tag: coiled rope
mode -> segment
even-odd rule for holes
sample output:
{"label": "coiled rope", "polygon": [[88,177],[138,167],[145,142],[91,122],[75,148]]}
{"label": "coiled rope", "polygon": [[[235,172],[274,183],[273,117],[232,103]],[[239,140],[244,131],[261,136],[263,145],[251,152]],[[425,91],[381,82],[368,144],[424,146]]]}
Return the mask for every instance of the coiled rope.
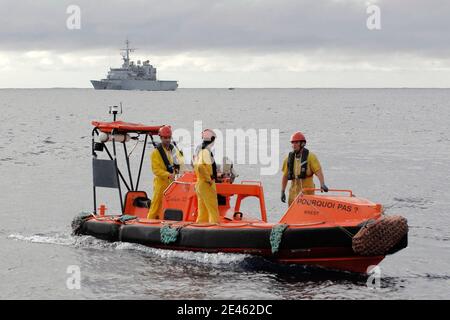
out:
{"label": "coiled rope", "polygon": [[271,232],[270,237],[270,241],[272,254],[276,254],[279,250],[283,234],[285,230],[288,226],[287,224],[278,224],[273,226]]}
{"label": "coiled rope", "polygon": [[160,229],[160,239],[163,244],[168,244],[176,242],[178,238],[179,232],[179,231],[182,227],[181,226],[177,227],[172,227],[171,224],[164,224]]}

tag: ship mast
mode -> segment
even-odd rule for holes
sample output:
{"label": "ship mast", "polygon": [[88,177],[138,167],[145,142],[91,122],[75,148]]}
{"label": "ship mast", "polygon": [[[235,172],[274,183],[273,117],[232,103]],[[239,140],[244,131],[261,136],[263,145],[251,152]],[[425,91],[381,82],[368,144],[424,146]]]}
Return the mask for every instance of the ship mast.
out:
{"label": "ship mast", "polygon": [[123,51],[125,51],[125,53],[122,53],[123,61],[124,59],[123,68],[129,68],[130,63],[129,65],[130,60],[129,55],[130,52],[134,52],[135,50],[135,48],[130,48],[129,45],[129,41],[127,37],[126,42],[126,48],[120,49]]}

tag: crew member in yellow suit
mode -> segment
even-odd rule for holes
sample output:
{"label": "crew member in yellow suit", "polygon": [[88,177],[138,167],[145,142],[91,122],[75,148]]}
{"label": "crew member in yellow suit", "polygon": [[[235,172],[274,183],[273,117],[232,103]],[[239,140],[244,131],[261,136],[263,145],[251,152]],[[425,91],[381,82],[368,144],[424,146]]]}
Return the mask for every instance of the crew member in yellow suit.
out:
{"label": "crew member in yellow suit", "polygon": [[[315,154],[305,148],[306,142],[305,136],[300,132],[295,132],[291,137],[291,142],[293,151],[284,159],[282,169],[283,175],[282,180],[281,201],[286,203],[286,198],[285,191],[288,181],[291,180],[291,185],[289,191],[288,205],[290,206],[302,189],[311,188],[316,188],[312,177],[316,175],[320,182],[320,188],[322,192],[328,192],[328,188],[325,184],[324,176],[321,167],[320,163]],[[308,195],[314,194],[314,191],[310,190],[303,190],[303,194]]]}
{"label": "crew member in yellow suit", "polygon": [[217,173],[216,164],[211,149],[217,136],[212,129],[205,129],[202,133],[202,144],[197,151],[194,160],[194,168],[197,179],[195,187],[198,200],[198,210],[197,223],[219,223],[219,215],[218,204],[215,179],[217,179]]}
{"label": "crew member in yellow suit", "polygon": [[149,210],[147,218],[150,219],[162,219],[162,203],[164,190],[169,186],[172,181],[174,181],[175,175],[183,163],[183,158],[181,153],[171,144],[172,136],[172,131],[170,126],[164,126],[159,129],[159,135],[161,139],[161,144],[159,144],[151,154],[151,165],[154,176],[153,187],[153,196],[150,209]]}

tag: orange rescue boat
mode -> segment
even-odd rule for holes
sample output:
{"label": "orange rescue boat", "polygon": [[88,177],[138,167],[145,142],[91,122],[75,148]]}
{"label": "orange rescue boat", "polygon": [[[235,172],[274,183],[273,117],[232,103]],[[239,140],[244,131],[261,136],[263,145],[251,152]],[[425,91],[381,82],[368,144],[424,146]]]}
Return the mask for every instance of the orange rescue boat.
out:
{"label": "orange rescue boat", "polygon": [[[143,159],[148,136],[152,141],[160,126],[148,126],[115,121],[111,122],[93,122],[92,145],[94,180],[94,209],[92,213],[77,217],[72,223],[74,234],[89,235],[105,240],[137,243],[152,247],[175,250],[239,253],[257,255],[277,263],[319,266],[324,268],[362,273],[368,272],[371,266],[379,264],[386,255],[394,253],[406,247],[408,227],[405,219],[399,216],[385,216],[381,205],[356,196],[349,190],[330,189],[330,195],[299,195],[287,210],[278,223],[268,223],[263,188],[259,181],[244,181],[235,184],[230,172],[222,172],[224,177],[217,185],[220,219],[220,224],[195,223],[197,215],[197,199],[194,187],[196,180],[195,174],[190,171],[184,173],[165,190],[163,201],[163,220],[146,219],[150,201],[145,191],[138,190]],[[113,215],[105,215],[104,205],[96,212],[96,187],[118,188],[122,211]],[[130,139],[138,140],[144,135],[144,142],[136,185],[133,184],[126,144]],[[129,179],[117,167],[116,144],[123,144]],[[241,212],[242,201],[250,196],[259,200],[259,208],[252,212]],[[99,160],[97,153],[105,150],[109,159]],[[107,148],[108,143],[112,143],[113,155]],[[121,191],[124,186],[127,190],[123,200]]]}

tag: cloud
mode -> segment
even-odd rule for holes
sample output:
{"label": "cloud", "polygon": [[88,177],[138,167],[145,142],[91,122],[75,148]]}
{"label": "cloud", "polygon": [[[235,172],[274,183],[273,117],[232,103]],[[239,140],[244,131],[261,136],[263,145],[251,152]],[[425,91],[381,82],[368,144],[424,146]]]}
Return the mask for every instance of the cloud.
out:
{"label": "cloud", "polygon": [[[82,30],[70,30],[66,29],[67,7],[75,1],[26,0],[17,1],[3,0],[1,5],[9,11],[3,18],[0,34],[3,50],[43,50],[66,51],[114,49],[128,36],[138,48],[159,53],[172,53],[202,50],[230,51],[234,50],[266,53],[280,51],[304,51],[325,50],[360,51],[368,53],[375,51],[392,52],[414,50],[421,54],[444,55],[449,53],[449,35],[450,23],[446,15],[450,12],[449,1],[391,0],[378,1],[338,0],[279,0],[231,0],[225,1],[203,0],[175,0],[157,1],[131,0],[127,1],[119,0],[76,1],[81,10]],[[376,3],[380,6],[382,15],[382,30],[370,32],[366,27],[366,3]]]}
{"label": "cloud", "polygon": [[[396,86],[425,85],[435,73],[438,80],[428,83],[441,86],[449,83],[450,49],[450,22],[447,17],[450,10],[450,2],[441,0],[376,0],[278,0],[168,0],[164,1],[144,0],[100,0],[20,1],[0,0],[0,7],[8,13],[2,15],[0,34],[0,70],[11,72],[6,84],[19,86],[25,77],[15,78],[14,74],[25,73],[38,78],[40,72],[52,73],[52,82],[35,81],[31,84],[57,86],[61,83],[76,86],[89,86],[87,78],[102,78],[109,66],[117,66],[121,63],[118,51],[127,36],[138,49],[132,56],[136,59],[149,59],[158,67],[160,79],[180,79],[180,86],[274,86],[367,86],[382,86],[386,83]],[[381,30],[371,31],[366,28],[367,5],[376,3],[381,9]],[[70,30],[66,28],[67,6],[77,4],[81,10],[81,30]],[[396,83],[383,79],[389,71]],[[425,82],[410,78],[422,76]]]}
{"label": "cloud", "polygon": [[[151,55],[151,63],[157,66],[159,80],[178,80],[181,87],[249,87],[256,88],[281,87],[447,87],[450,82],[450,65],[449,60],[427,59],[409,54],[402,54],[386,57],[382,54],[372,56],[369,60],[366,56],[339,55],[326,52],[311,55],[300,53],[243,54],[233,55],[219,53],[196,52],[167,55]],[[75,53],[62,53],[57,55],[50,51],[31,51],[26,53],[15,52],[8,54],[0,54],[0,69],[2,73],[0,80],[0,87],[90,87],[89,80],[103,78],[109,67],[119,66],[120,58],[117,54],[111,55],[87,55]],[[141,54],[135,58],[146,57]]]}

